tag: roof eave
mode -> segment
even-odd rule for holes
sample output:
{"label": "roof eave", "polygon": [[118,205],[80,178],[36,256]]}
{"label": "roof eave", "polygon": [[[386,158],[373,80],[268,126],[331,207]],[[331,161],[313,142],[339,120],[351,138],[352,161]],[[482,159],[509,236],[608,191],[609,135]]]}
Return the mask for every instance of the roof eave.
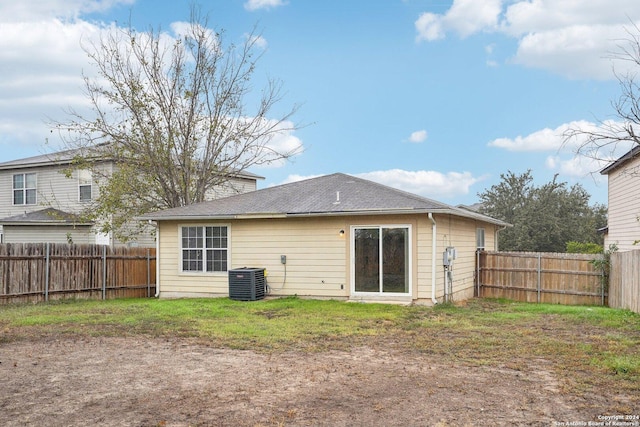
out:
{"label": "roof eave", "polygon": [[429,214],[449,214],[507,227],[511,226],[511,224],[478,214],[462,212],[451,209],[415,209],[407,208],[405,209],[372,209],[345,211],[308,212],[290,213],[254,213],[219,215],[187,215],[159,216],[147,215],[138,217],[138,220],[145,221],[195,221],[218,220],[270,219],[296,218],[309,217],[361,216],[378,215]]}
{"label": "roof eave", "polygon": [[89,227],[94,225],[94,223],[78,223],[62,221],[53,221],[38,220],[34,221],[0,221],[0,225],[7,226],[29,226],[38,225],[55,226],[53,225],[62,226],[69,226],[78,227],[85,226]]}

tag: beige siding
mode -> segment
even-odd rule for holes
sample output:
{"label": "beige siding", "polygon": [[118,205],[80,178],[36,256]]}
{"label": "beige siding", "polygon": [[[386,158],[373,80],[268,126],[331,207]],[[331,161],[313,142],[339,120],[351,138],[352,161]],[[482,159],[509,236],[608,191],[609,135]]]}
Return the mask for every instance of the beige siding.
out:
{"label": "beige siding", "polygon": [[492,249],[494,245],[495,227],[492,225],[450,215],[435,215],[438,227],[437,252],[437,267],[436,284],[439,296],[444,293],[445,279],[445,270],[443,266],[443,254],[447,247],[455,247],[457,256],[451,268],[453,275],[453,298],[455,302],[473,297],[474,291],[476,260],[476,228],[485,228],[485,248]]}
{"label": "beige siding", "polygon": [[627,166],[616,170],[609,174],[608,179],[608,226],[607,245],[615,243],[621,251],[633,250],[639,247],[632,242],[640,239],[640,223],[638,219],[640,211],[640,179],[637,174],[630,172],[640,167],[640,158],[635,158],[629,162]]}
{"label": "beige siding", "polygon": [[[180,265],[179,227],[185,225],[228,225],[230,229],[231,268],[250,267],[263,267],[267,269],[267,279],[273,295],[292,295],[334,298],[349,298],[351,286],[351,227],[371,225],[410,225],[412,233],[412,300],[422,303],[431,303],[432,285],[432,224],[426,215],[386,215],[382,216],[326,217],[286,219],[238,220],[215,223],[210,222],[184,223],[173,221],[162,221],[159,227],[159,276],[161,297],[201,296],[226,296],[228,292],[228,277],[226,273],[181,273]],[[477,227],[485,227],[486,249],[494,248],[495,226],[466,219],[444,215],[434,215],[437,226],[436,271],[436,296],[441,302],[444,290],[444,269],[442,263],[442,254],[447,246],[456,246],[458,257],[454,264],[454,299],[461,300],[473,296]],[[280,263],[281,254],[287,257],[285,280],[285,266]],[[345,230],[345,237],[339,235],[340,230]]]}
{"label": "beige siding", "polygon": [[[347,260],[345,238],[339,237],[339,230],[344,228],[344,221],[334,220],[319,220],[310,218],[297,220],[269,220],[268,224],[263,220],[247,220],[219,223],[215,225],[229,224],[230,228],[231,268],[250,267],[263,267],[267,269],[267,280],[275,295],[308,295],[330,297],[346,297],[348,293],[345,268]],[[228,278],[226,273],[180,273],[179,227],[183,225],[195,225],[191,223],[162,222],[160,226],[161,278],[161,295],[175,296],[197,293],[226,295],[228,291]],[[285,278],[285,266],[280,263],[281,254],[287,257]]]}

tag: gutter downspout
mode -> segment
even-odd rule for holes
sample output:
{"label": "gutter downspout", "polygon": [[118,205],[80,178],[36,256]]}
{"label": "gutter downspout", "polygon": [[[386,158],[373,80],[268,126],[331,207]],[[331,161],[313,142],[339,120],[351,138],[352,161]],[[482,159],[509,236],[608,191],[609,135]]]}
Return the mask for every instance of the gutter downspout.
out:
{"label": "gutter downspout", "polygon": [[155,254],[156,262],[156,291],[154,297],[159,299],[160,291],[160,264],[159,260],[160,248],[160,240],[159,223],[148,220],[148,224],[156,228],[156,256]]}
{"label": "gutter downspout", "polygon": [[437,261],[436,257],[437,241],[437,226],[435,221],[431,212],[429,212],[428,217],[432,224],[432,260],[431,277],[432,291],[431,300],[434,305],[438,304],[436,297],[436,269]]}

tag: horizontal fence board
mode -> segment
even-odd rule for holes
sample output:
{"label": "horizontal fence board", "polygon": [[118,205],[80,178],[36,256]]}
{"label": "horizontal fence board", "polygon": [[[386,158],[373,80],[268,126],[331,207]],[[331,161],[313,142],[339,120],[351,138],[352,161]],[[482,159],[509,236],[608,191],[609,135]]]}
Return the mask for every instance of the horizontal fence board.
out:
{"label": "horizontal fence board", "polygon": [[550,253],[514,252],[495,252],[487,251],[479,253],[477,260],[477,286],[480,297],[513,299],[517,301],[577,305],[601,305],[607,302],[606,287],[603,287],[603,275],[591,262],[597,259],[603,255]]}
{"label": "horizontal fence board", "polygon": [[154,248],[140,248],[112,247],[97,245],[84,245],[50,244],[0,244],[0,304],[11,302],[35,302],[66,298],[95,299],[105,299],[129,297],[145,297],[155,295],[156,254]]}

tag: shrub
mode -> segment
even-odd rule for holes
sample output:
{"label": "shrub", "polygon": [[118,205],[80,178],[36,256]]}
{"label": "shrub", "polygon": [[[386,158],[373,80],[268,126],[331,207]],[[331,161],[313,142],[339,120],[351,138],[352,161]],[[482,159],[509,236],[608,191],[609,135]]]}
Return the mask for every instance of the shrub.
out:
{"label": "shrub", "polygon": [[603,246],[595,243],[584,243],[572,241],[566,243],[566,253],[575,253],[596,254],[603,253],[604,251]]}

